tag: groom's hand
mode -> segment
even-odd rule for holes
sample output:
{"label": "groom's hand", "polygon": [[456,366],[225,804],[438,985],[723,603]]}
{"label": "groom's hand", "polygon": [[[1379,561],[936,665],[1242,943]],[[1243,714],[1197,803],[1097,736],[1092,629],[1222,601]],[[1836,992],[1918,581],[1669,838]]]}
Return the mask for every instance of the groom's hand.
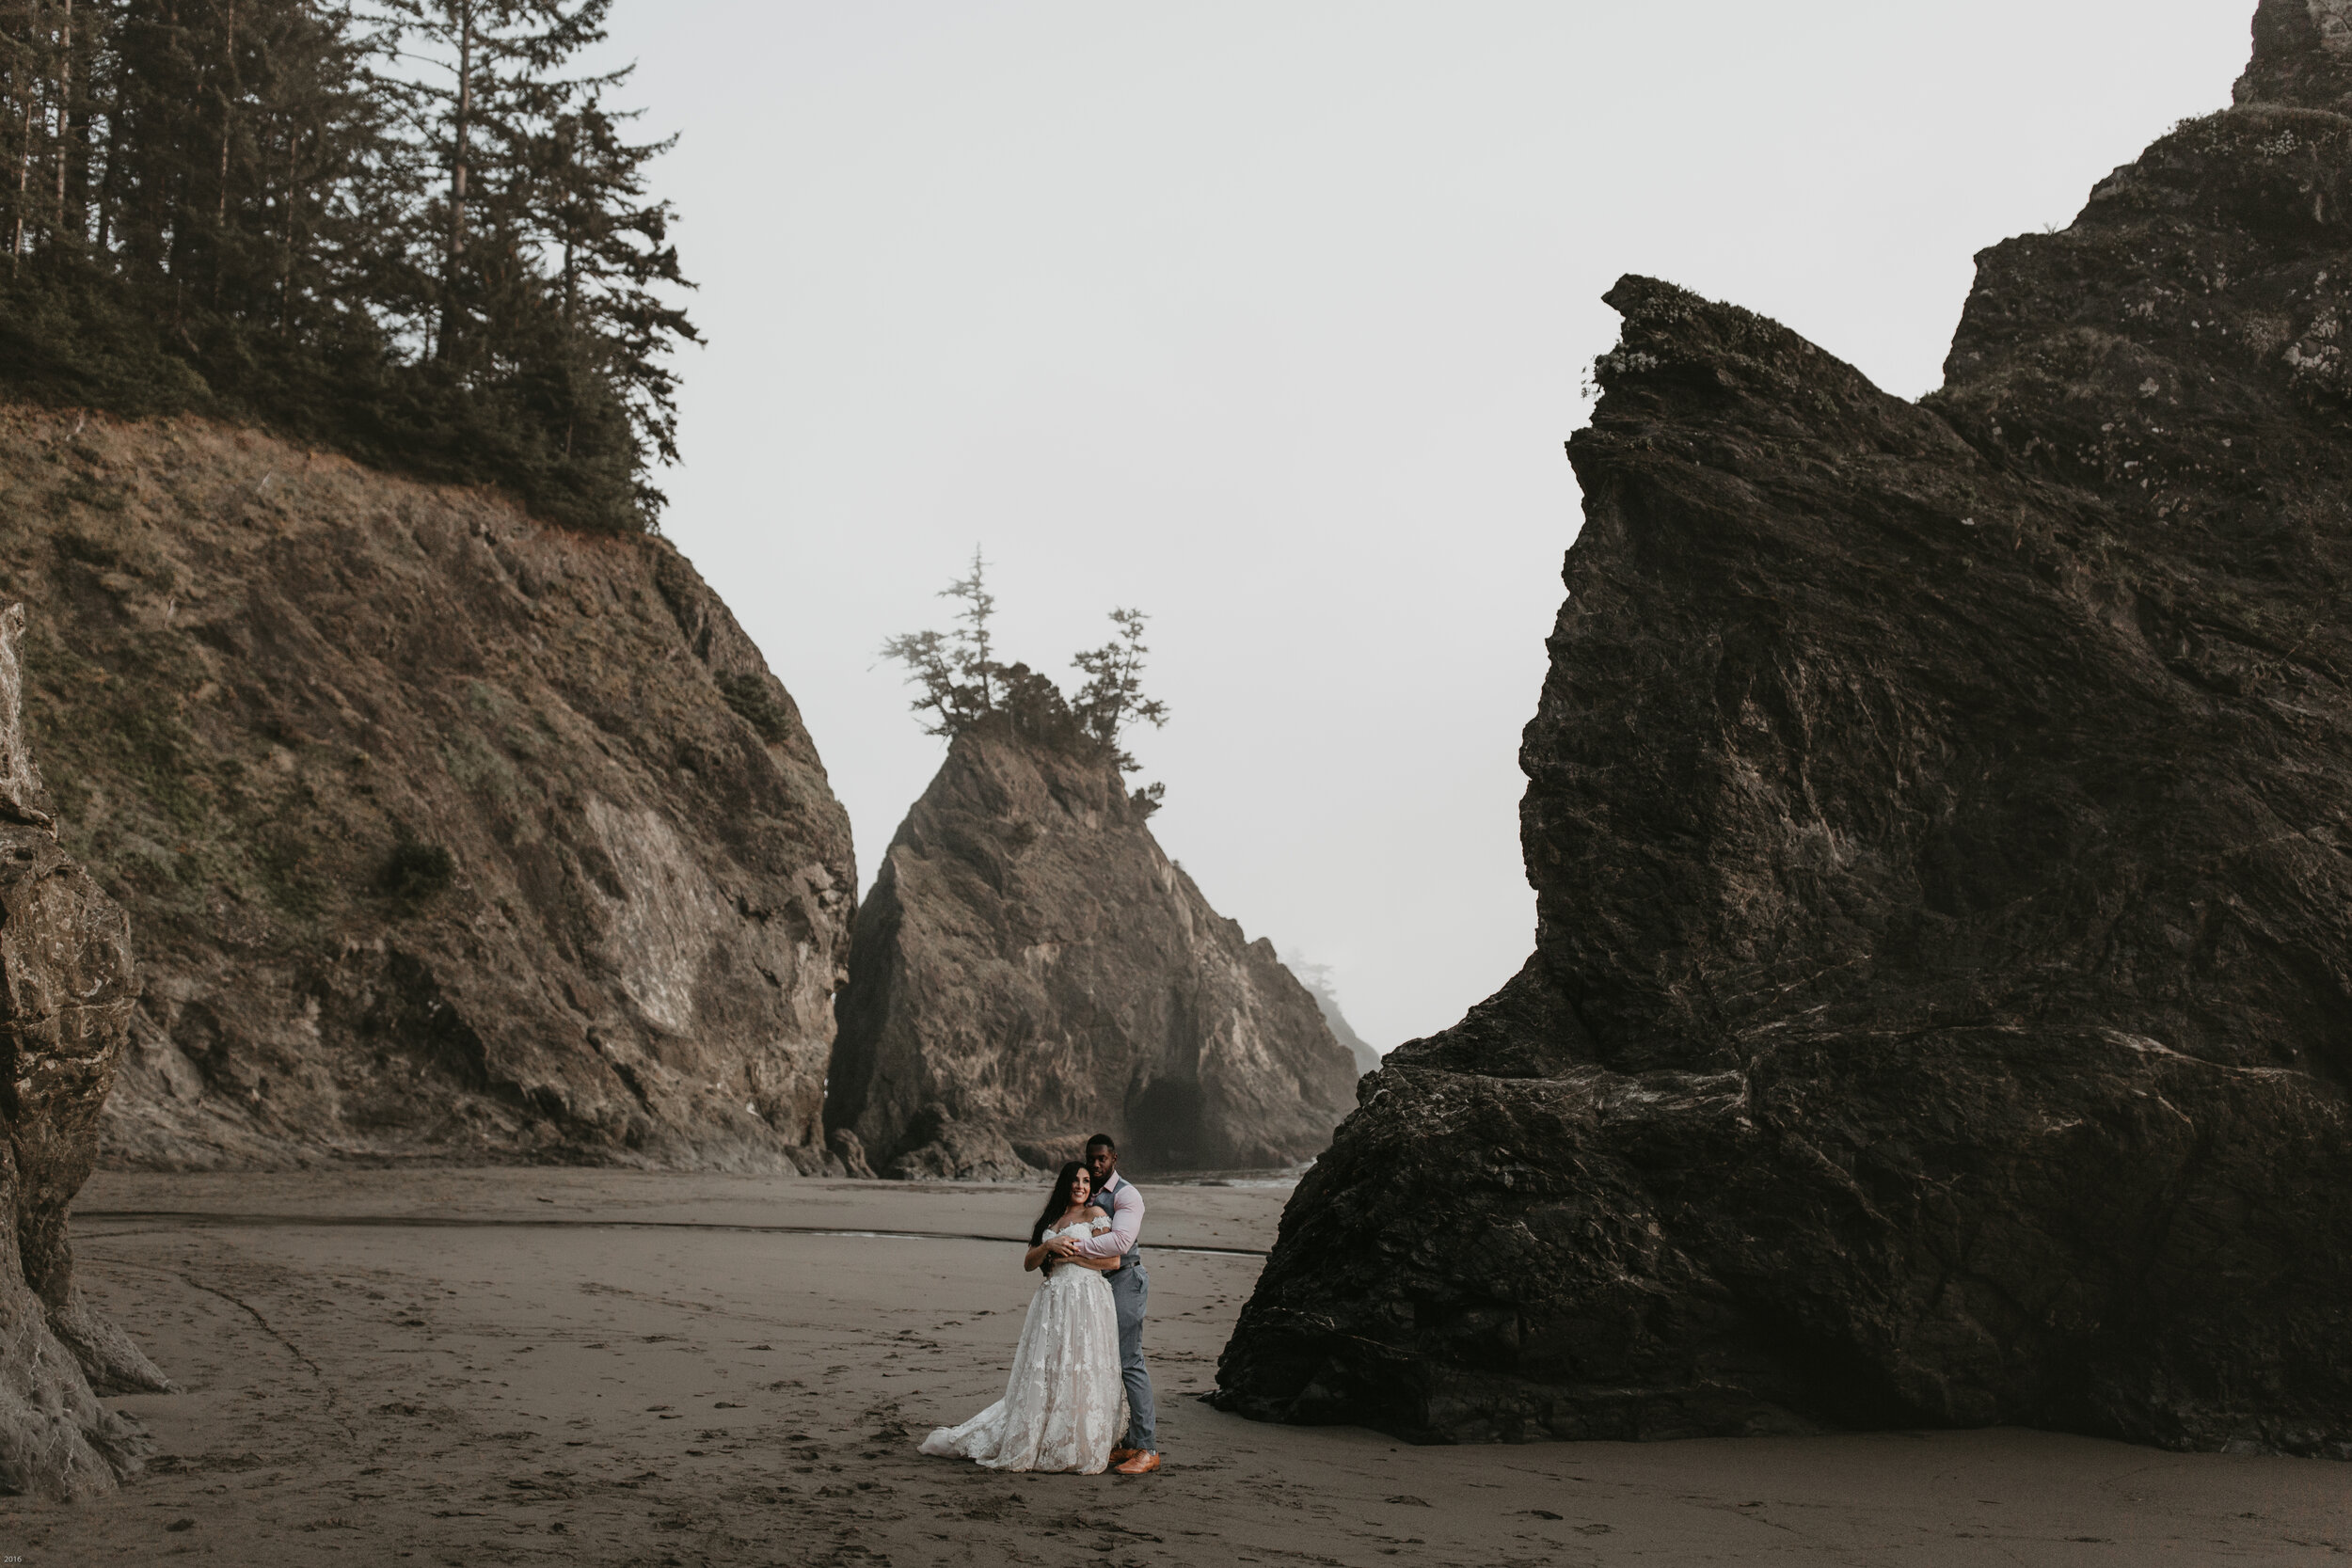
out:
{"label": "groom's hand", "polygon": [[1045,1244],[1049,1254],[1057,1258],[1067,1259],[1076,1252],[1076,1243],[1068,1237],[1056,1237]]}

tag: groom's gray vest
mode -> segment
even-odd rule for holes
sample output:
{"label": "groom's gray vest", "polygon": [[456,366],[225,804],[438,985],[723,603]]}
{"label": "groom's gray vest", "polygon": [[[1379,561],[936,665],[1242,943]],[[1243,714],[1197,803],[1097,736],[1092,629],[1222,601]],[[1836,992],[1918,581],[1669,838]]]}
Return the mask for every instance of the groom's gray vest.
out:
{"label": "groom's gray vest", "polygon": [[[1119,1269],[1105,1271],[1106,1275],[1121,1272],[1129,1265],[1142,1263],[1139,1238],[1137,1244],[1121,1257]],[[1110,1197],[1120,1186],[1132,1185],[1122,1177],[1114,1175],[1112,1186],[1105,1188],[1102,1196],[1106,1198]],[[1115,1211],[1109,1211],[1105,1204],[1106,1212],[1111,1212],[1115,1219]]]}

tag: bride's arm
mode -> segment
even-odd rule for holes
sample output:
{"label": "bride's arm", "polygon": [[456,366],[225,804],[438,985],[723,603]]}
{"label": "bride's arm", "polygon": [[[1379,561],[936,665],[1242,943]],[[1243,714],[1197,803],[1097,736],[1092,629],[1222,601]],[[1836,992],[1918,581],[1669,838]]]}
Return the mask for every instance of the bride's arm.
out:
{"label": "bride's arm", "polygon": [[[1071,1253],[1060,1260],[1104,1273],[1114,1272],[1122,1260],[1119,1258],[1100,1259],[1088,1256],[1082,1253]],[[1089,1207],[1086,1215],[1099,1224],[1108,1219],[1099,1208]]]}
{"label": "bride's arm", "polygon": [[1025,1253],[1024,1272],[1036,1272],[1044,1262],[1085,1267],[1100,1272],[1109,1272],[1119,1266],[1119,1259],[1102,1259],[1057,1252],[1051,1242],[1029,1246]]}

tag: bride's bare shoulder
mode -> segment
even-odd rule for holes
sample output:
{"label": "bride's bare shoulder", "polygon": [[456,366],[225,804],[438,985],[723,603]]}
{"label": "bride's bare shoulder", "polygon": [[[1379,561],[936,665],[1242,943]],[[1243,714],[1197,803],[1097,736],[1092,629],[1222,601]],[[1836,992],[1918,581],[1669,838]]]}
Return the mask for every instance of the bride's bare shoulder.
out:
{"label": "bride's bare shoulder", "polygon": [[1109,1217],[1105,1211],[1099,1206],[1090,1204],[1084,1210],[1081,1217],[1089,1220],[1100,1220]]}

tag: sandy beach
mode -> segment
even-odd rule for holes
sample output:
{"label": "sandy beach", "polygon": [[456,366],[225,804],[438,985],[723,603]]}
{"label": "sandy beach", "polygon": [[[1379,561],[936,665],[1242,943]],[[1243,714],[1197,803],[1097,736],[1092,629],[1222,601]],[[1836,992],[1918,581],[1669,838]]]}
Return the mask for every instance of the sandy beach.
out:
{"label": "sandy beach", "polygon": [[147,1563],[169,1556],[227,1563],[1108,1564],[2106,1563],[2320,1562],[2352,1552],[2352,1466],[2275,1457],[2185,1455],[2015,1429],[1661,1444],[1417,1449],[1363,1430],[1264,1427],[1211,1410],[1197,1400],[1274,1232],[1286,1186],[1152,1186],[1150,1338],[1168,1470],[1151,1479],[999,1474],[915,1453],[920,1435],[993,1400],[1032,1285],[1010,1243],[1038,1200],[1027,1189],[559,1170],[97,1177],[76,1205],[75,1232],[86,1284],[183,1387],[178,1394],[117,1399],[157,1440],[151,1472],[111,1498],[74,1507],[16,1498],[0,1505],[0,1556],[32,1564]]}

